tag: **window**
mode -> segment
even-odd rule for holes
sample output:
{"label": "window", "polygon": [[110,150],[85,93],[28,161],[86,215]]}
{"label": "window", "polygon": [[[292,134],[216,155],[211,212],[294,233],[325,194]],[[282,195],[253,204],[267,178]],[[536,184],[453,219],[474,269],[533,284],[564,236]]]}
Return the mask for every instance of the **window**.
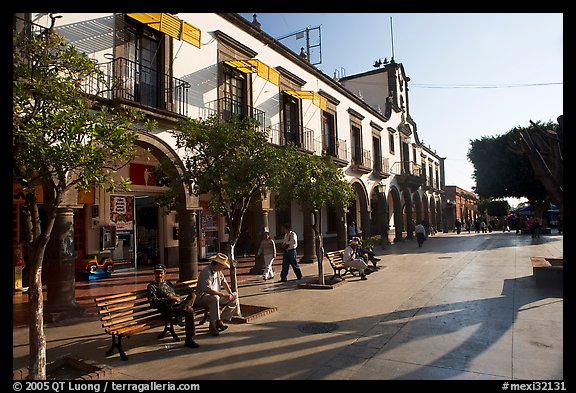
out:
{"label": "window", "polygon": [[382,160],[381,147],[380,138],[376,136],[373,136],[373,160],[374,162],[373,166],[373,170],[376,172],[382,172]]}
{"label": "window", "polygon": [[362,164],[362,154],[363,150],[362,149],[361,128],[355,124],[351,124],[351,139],[352,159],[352,163],[357,164]]}
{"label": "window", "polygon": [[325,154],[330,156],[337,157],[336,142],[336,138],[335,119],[333,114],[325,111],[322,112],[323,138],[323,147]]}
{"label": "window", "polygon": [[389,136],[390,153],[393,154],[395,154],[395,141],[394,134],[390,133]]}
{"label": "window", "polygon": [[247,87],[245,74],[226,66],[224,67],[222,99],[220,112],[223,114],[225,120],[230,120],[234,116],[244,117],[247,113],[246,92]]}
{"label": "window", "polygon": [[160,83],[161,78],[160,73],[161,48],[160,44],[162,33],[148,28],[140,24],[132,23],[130,18],[126,18],[125,34],[124,37],[125,42],[124,51],[125,63],[122,67],[122,78],[126,82],[124,94],[128,95],[126,98],[130,99],[148,106],[157,107],[159,106],[161,88]]}
{"label": "window", "polygon": [[288,94],[283,94],[283,112],[284,124],[283,122],[284,139],[285,143],[291,143],[299,147],[301,146],[300,133],[300,100]]}

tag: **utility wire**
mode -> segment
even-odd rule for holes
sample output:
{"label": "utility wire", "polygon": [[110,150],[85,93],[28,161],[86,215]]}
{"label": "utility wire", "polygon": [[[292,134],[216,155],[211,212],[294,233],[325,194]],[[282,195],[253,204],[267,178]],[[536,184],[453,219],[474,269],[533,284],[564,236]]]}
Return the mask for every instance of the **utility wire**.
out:
{"label": "utility wire", "polygon": [[486,88],[505,88],[528,87],[540,86],[555,85],[562,85],[564,82],[551,82],[549,83],[534,83],[512,84],[489,85],[469,84],[410,84],[410,87],[427,88],[439,89],[460,88],[466,88],[470,89],[473,88],[477,89]]}

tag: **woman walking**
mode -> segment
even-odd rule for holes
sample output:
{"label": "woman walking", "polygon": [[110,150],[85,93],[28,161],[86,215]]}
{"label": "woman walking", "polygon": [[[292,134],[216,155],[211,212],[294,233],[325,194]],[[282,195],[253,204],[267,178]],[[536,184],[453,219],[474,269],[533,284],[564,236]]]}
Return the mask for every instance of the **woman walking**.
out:
{"label": "woman walking", "polygon": [[274,275],[272,265],[275,258],[277,252],[276,247],[274,240],[270,236],[269,231],[264,231],[264,238],[261,242],[259,248],[257,252],[257,257],[263,254],[264,262],[264,269],[262,279],[266,280],[274,278]]}

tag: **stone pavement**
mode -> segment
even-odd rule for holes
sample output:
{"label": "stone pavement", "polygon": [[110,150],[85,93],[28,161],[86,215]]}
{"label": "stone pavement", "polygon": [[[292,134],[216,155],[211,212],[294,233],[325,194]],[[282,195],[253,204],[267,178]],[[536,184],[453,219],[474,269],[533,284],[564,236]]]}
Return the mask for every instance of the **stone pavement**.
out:
{"label": "stone pavement", "polygon": [[[415,240],[405,240],[379,251],[381,269],[369,275],[367,282],[348,275],[345,284],[331,289],[301,289],[297,284],[317,280],[318,265],[301,263],[304,278],[297,282],[291,270],[286,283],[278,283],[280,265],[275,265],[276,279],[265,282],[255,275],[239,281],[241,302],[247,305],[277,307],[276,311],[242,324],[233,324],[217,338],[208,335],[206,323],[197,329],[198,349],[189,349],[167,337],[161,340],[155,338],[161,329],[144,332],[124,341],[129,360],[123,362],[116,353],[108,358],[104,354],[111,342],[94,315],[73,321],[55,323],[45,326],[48,345],[48,360],[67,355],[110,366],[115,371],[104,378],[111,380],[466,380],[564,380],[564,349],[563,288],[537,285],[533,276],[530,257],[563,258],[563,235],[547,235],[537,239],[511,232],[493,232],[484,234],[441,233],[431,237],[419,249]],[[13,369],[28,366],[28,328],[16,325],[13,329]],[[326,277],[331,277],[332,269],[326,260],[323,266]]]}

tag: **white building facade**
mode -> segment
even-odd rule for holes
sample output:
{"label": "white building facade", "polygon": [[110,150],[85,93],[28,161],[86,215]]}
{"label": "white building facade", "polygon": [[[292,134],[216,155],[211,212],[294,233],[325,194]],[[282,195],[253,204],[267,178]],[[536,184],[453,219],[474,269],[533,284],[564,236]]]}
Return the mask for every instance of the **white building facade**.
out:
{"label": "white building facade", "polygon": [[[170,169],[165,177],[155,178],[154,170],[161,162],[170,161],[175,172],[183,170],[182,160],[171,132],[181,117],[204,118],[217,113],[226,119],[233,115],[255,117],[269,132],[269,142],[274,145],[292,143],[310,154],[329,155],[339,164],[356,193],[355,202],[347,209],[336,206],[322,208],[321,227],[326,250],[342,248],[347,244],[347,225],[354,220],[363,237],[379,236],[391,242],[413,237],[414,222],[426,220],[438,229],[443,227],[444,168],[442,158],[421,143],[409,111],[408,79],[401,64],[393,61],[373,70],[337,80],[327,75],[261,30],[259,26],[236,14],[200,13],[161,14],[85,13],[61,13],[55,26],[57,33],[99,63],[110,80],[117,78],[113,88],[102,93],[96,84],[90,87],[103,103],[114,101],[133,106],[158,121],[158,128],[151,132],[141,129],[137,145],[141,154],[116,174],[132,180],[131,192],[113,195],[100,188],[79,200],[74,213],[74,222],[77,259],[89,254],[111,255],[118,268],[134,268],[159,262],[180,267],[182,278],[198,275],[198,260],[225,250],[226,222],[208,209],[208,195],[194,196],[182,187],[174,212],[155,205],[156,198],[166,192],[170,179]],[[249,241],[238,245],[237,254],[253,255],[266,228],[274,239],[281,239],[280,225],[289,221],[302,242],[299,252],[304,263],[316,261],[308,215],[295,203],[287,210],[275,209],[275,195],[269,194],[249,210],[244,221]],[[33,29],[50,26],[50,16],[46,14],[15,14],[19,18],[37,25]],[[117,241],[105,242],[110,235]]]}

